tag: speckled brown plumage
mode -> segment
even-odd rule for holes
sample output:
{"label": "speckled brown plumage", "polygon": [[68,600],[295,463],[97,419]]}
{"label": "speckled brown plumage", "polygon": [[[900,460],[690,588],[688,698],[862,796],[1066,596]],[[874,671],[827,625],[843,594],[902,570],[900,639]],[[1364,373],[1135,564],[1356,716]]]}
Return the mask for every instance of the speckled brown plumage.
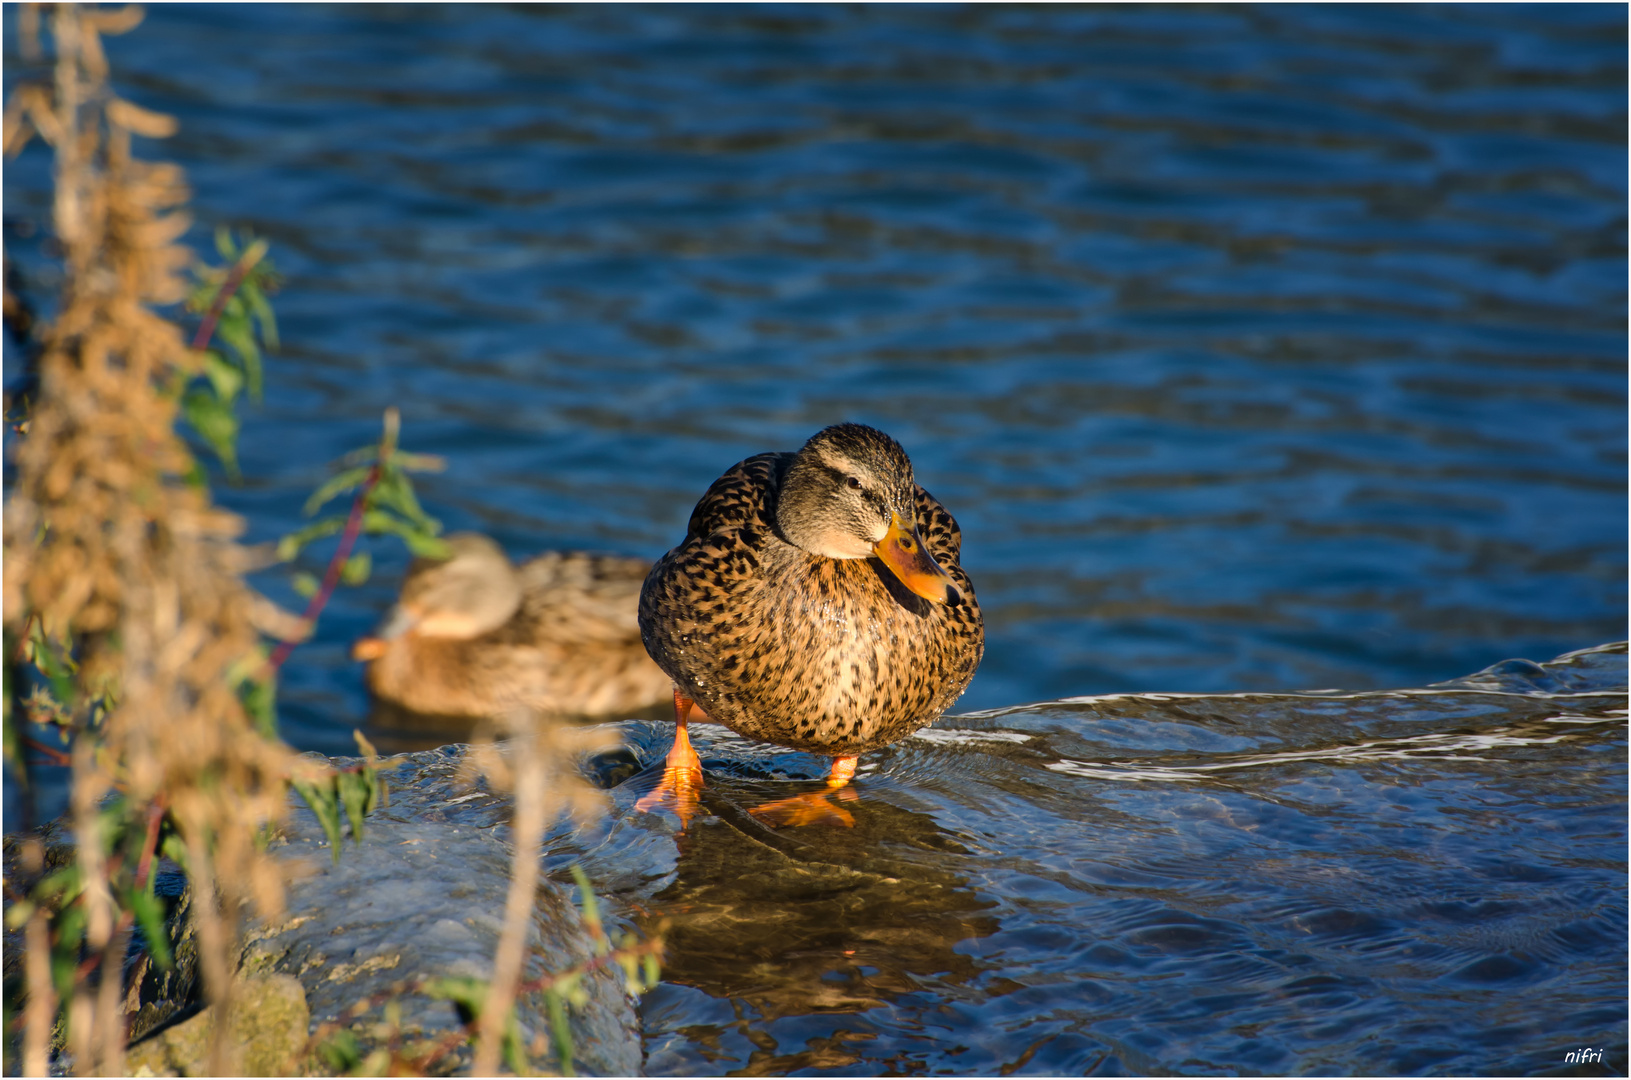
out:
{"label": "speckled brown plumage", "polygon": [[960,530],[944,507],[911,479],[910,465],[894,440],[856,424],[839,427],[879,438],[871,452],[882,475],[901,477],[898,497],[887,500],[912,514],[924,545],[957,586],[951,603],[933,603],[912,592],[877,558],[831,558],[810,553],[787,541],[775,508],[795,454],[766,452],[741,462],[717,480],[695,507],[685,540],[653,566],[640,596],[639,622],[647,651],[684,694],[695,699],[714,720],[747,737],[811,752],[852,756],[896,741],[938,718],[965,690],[983,654],[983,621],[972,586],[959,564]]}
{"label": "speckled brown plumage", "polygon": [[[545,713],[596,715],[633,710],[668,698],[672,682],[650,660],[641,645],[636,617],[638,591],[649,565],[644,560],[599,554],[549,552],[503,576],[502,565],[480,568],[484,590],[519,590],[519,604],[501,624],[470,637],[427,636],[410,630],[381,643],[384,651],[368,665],[366,683],[375,696],[418,713],[451,716],[491,716],[516,703]],[[426,576],[444,572],[448,564],[418,559],[403,584],[404,601],[421,592]]]}

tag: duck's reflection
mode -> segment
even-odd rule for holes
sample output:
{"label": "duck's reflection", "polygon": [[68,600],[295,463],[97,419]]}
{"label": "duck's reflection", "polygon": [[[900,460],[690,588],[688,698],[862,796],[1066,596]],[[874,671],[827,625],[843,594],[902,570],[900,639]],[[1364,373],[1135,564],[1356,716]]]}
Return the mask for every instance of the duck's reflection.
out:
{"label": "duck's reflection", "polygon": [[974,959],[955,950],[957,943],[995,933],[999,923],[957,868],[968,852],[928,816],[889,803],[886,792],[865,793],[845,804],[855,817],[854,828],[813,827],[772,831],[745,812],[772,793],[772,785],[712,777],[703,802],[708,812],[679,837],[678,878],[654,898],[650,922],[669,919],[664,979],[749,1005],[764,1019],[816,1012],[859,1012],[920,989],[923,979],[964,984],[980,971]]}
{"label": "duck's reflection", "polygon": [[[382,754],[418,752],[457,743],[467,743],[494,736],[497,729],[495,721],[488,718],[424,713],[412,711],[394,703],[376,698],[372,700],[363,732]],[[608,715],[564,714],[534,714],[536,723],[565,723],[586,726],[631,719],[672,722],[672,706],[665,701],[636,709],[628,709]]]}

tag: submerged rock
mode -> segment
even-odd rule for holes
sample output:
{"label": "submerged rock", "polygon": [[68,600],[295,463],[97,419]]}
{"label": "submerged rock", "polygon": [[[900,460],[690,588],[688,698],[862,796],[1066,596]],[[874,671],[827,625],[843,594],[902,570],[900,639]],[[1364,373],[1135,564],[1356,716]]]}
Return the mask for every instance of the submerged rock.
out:
{"label": "submerged rock", "polygon": [[[390,787],[390,803],[369,816],[361,843],[347,838],[338,864],[315,817],[301,804],[271,851],[295,872],[283,921],[251,927],[243,960],[246,971],[293,976],[305,989],[314,1029],[335,1022],[350,1032],[363,1056],[397,1037],[403,1057],[427,1054],[468,1019],[453,1002],[414,988],[421,976],[488,980],[500,932],[510,874],[510,852],[498,824],[508,821],[511,801],[459,780],[463,747],[385,758],[380,767]],[[588,1000],[569,1011],[574,1069],[592,1075],[635,1075],[642,1068],[638,1024],[622,973],[614,966],[590,972],[581,983]],[[591,960],[594,947],[565,888],[544,878],[538,886],[522,979],[570,969]],[[544,994],[522,995],[515,1006],[520,1035],[535,1068],[556,1066]],[[473,1049],[460,1041],[445,1053],[423,1061],[424,1068],[440,1075],[468,1070]],[[393,1002],[394,1023],[384,1024],[386,1002]]]}

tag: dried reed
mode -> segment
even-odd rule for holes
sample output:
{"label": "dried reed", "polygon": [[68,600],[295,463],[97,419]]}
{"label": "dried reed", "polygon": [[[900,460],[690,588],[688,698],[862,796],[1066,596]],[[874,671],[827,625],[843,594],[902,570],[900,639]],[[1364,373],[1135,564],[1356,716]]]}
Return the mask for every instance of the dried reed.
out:
{"label": "dried reed", "polygon": [[[189,347],[179,327],[152,310],[185,299],[191,251],[176,241],[188,229],[188,189],[179,166],[133,158],[131,136],[161,137],[174,133],[175,121],[114,96],[100,39],[135,27],[140,8],[106,10],[62,4],[50,12],[54,81],[19,85],[5,109],[4,147],[10,156],[37,133],[55,154],[53,224],[67,272],[56,319],[38,333],[38,395],[16,454],[16,480],[4,510],[4,620],[9,640],[26,641],[34,627],[77,661],[71,813],[83,885],[89,962],[80,966],[68,997],[68,1046],[78,1072],[121,1074],[125,1019],[118,980],[132,922],[113,896],[103,800],[117,790],[139,816],[161,804],[183,839],[198,926],[205,998],[223,1014],[229,1011],[236,923],[245,902],[272,916],[282,908],[282,880],[255,843],[263,827],[282,816],[292,753],[256,732],[235,690],[245,670],[257,670],[263,648],[250,622],[252,595],[238,576],[240,519],[212,505],[206,488],[185,482],[194,458],[175,430],[177,403],[170,387],[199,370],[203,355]],[[42,929],[31,922],[23,1065],[31,1073],[44,1071],[51,1032],[39,1004],[53,999],[48,965],[35,960]],[[220,1037],[211,1050],[211,1073],[233,1071]]]}

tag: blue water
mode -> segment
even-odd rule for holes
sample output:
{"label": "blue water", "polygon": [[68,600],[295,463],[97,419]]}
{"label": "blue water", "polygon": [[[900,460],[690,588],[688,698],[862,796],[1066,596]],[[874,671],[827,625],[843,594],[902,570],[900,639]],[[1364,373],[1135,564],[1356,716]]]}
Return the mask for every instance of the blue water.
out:
{"label": "blue water", "polygon": [[[450,459],[422,493],[448,527],[487,529],[517,553],[579,545],[656,556],[679,539],[694,498],[728,465],[847,417],[883,426],[908,447],[921,481],[957,514],[989,626],[989,653],[963,704],[978,709],[1101,691],[1406,687],[1626,636],[1626,16],[1622,7],[1094,9],[159,6],[108,50],[122,92],[181,118],[180,136],[141,148],[185,164],[196,190],[197,246],[223,221],[266,234],[288,283],[277,304],[285,346],[243,431],[244,487],[219,491],[261,540],[293,529],[327,462],[375,437],[384,407],[402,407],[407,445]],[[407,555],[379,542],[375,584],[341,596],[285,676],[283,730],[300,745],[343,752],[365,699],[343,648],[385,605]],[[7,223],[43,221],[42,154],[36,149],[7,171]],[[299,604],[280,571],[259,584],[290,607]]]}
{"label": "blue water", "polygon": [[[938,7],[364,7],[153,6],[141,28],[106,44],[120,92],[181,119],[179,136],[139,148],[184,164],[194,187],[200,251],[219,222],[267,235],[287,284],[276,302],[285,349],[270,362],[266,403],[244,416],[241,486],[215,485],[258,542],[291,531],[330,461],[376,437],[384,408],[402,408],[406,446],[447,456],[448,472],[421,481],[423,501],[449,527],[489,531],[517,555],[565,545],[657,556],[679,539],[694,499],[726,466],[845,418],[881,426],[906,445],[920,480],[956,514],[988,626],[987,658],[958,709],[984,712],[1084,695],[1420,688],[1513,657],[1543,659],[1627,636],[1627,19],[1624,6],[1091,8]],[[1265,835],[1282,797],[1384,809],[1378,782],[1415,790],[1394,833],[1399,858],[1449,819],[1478,825],[1447,868],[1498,857],[1503,813],[1565,861],[1583,810],[1525,787],[1485,807],[1479,769],[1393,776],[1355,767],[1330,782],[1297,762],[1276,764],[1296,791],[1217,800],[1188,773],[1152,787],[1099,776],[1018,787],[1048,825],[1138,812]],[[283,674],[281,731],[299,747],[345,753],[368,705],[346,649],[393,597],[407,553],[374,541],[375,580],[340,594]],[[1444,1031],[1426,1021],[1392,1058],[1272,1037],[1272,1054],[1200,1040],[1194,1053],[1105,1050],[1126,1071],[1537,1071],[1563,1059],[1477,1057],[1467,1046],[1506,1038],[1495,1023]],[[1624,784],[1561,746],[1543,765],[1557,786],[1591,785],[1592,898],[1579,950],[1614,956],[1616,1035],[1589,1000],[1556,1037],[1624,1039]],[[837,1019],[815,1009],[829,1055],[773,1068],[1085,1071],[1108,1042],[1079,1014],[1022,1064],[1019,1028],[1008,1056],[844,1057]],[[6,167],[6,244],[32,288],[46,295],[47,156],[37,146]],[[1435,903],[1471,935],[1497,914],[1442,867],[1372,921],[1308,932],[1391,942]],[[1068,918],[1140,927],[1143,878],[1058,876],[1088,849],[1038,853],[1037,903],[1063,893],[1127,898],[1120,915],[1066,903]],[[1560,994],[1580,956],[1501,944],[1469,958],[1521,956],[1493,985],[1526,1008]],[[1368,832],[1341,838],[1312,830],[1286,841],[1387,893],[1397,875],[1363,875]],[[1371,1000],[1406,968],[1324,969],[1306,993]],[[918,809],[941,831],[979,836],[993,808],[971,793],[972,819],[925,794]],[[965,866],[955,872],[1008,929],[1022,876],[992,883]],[[1121,944],[1101,978],[1184,979],[1185,963],[1141,968]],[[1381,700],[1425,734],[1456,735],[1459,717],[1415,715],[1407,695]],[[1436,997],[1402,992],[1379,1025],[1436,1014]],[[1514,871],[1515,906],[1551,912],[1556,892]],[[695,1002],[652,1024],[664,1033],[714,1023]],[[1037,927],[1025,956],[1093,947]],[[652,1060],[696,1072],[699,1059],[660,1036]],[[281,567],[255,583],[287,607],[301,606]],[[1266,899],[1229,908],[1234,926],[1280,915]],[[5,82],[26,76],[7,7]],[[1099,757],[1136,751],[1139,725],[1122,725]],[[1207,1028],[1208,997],[1159,1036]],[[698,975],[710,1008],[748,999]],[[1108,991],[1101,1008],[1142,1014],[1149,1002]],[[1086,739],[1090,720],[1065,707],[1051,722]],[[1624,763],[1623,726],[1589,749]],[[1200,933],[1228,954],[1239,934],[1204,923]],[[1211,919],[1212,901],[1186,894],[1184,919]],[[1358,723],[1329,742],[1350,748],[1368,737]],[[1051,997],[1007,999],[1034,1016]],[[971,766],[967,785],[1008,783]]]}

